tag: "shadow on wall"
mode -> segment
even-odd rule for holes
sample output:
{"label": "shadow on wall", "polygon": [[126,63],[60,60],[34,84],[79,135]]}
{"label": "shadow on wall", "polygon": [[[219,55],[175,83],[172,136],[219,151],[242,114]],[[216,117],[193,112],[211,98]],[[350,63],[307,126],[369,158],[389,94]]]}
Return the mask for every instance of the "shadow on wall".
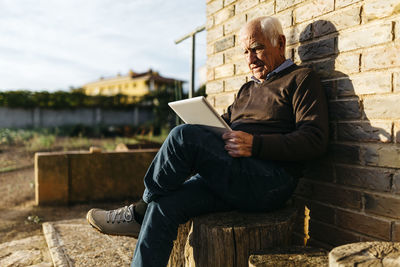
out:
{"label": "shadow on wall", "polygon": [[[362,99],[356,94],[363,94],[362,89],[368,87],[367,81],[357,80],[357,85],[362,84],[362,88],[355,88],[352,81],[346,73],[336,70],[335,65],[346,66],[352,66],[353,61],[356,74],[360,65],[360,56],[349,58],[338,55],[338,33],[335,27],[330,21],[318,20],[308,25],[301,33],[299,39],[301,44],[298,48],[298,52],[295,59],[301,61],[301,65],[311,67],[320,75],[323,87],[326,92],[329,104],[330,128],[330,143],[327,155],[309,163],[298,187],[296,193],[296,201],[303,210],[305,203],[311,210],[311,220],[310,224],[311,238],[335,246],[346,243],[359,241],[352,236],[337,235],[336,229],[342,227],[335,217],[337,212],[336,207],[359,211],[368,203],[363,204],[360,192],[353,194],[353,190],[346,190],[350,187],[384,191],[390,191],[390,182],[384,186],[377,178],[366,174],[365,166],[376,156],[362,145],[370,142],[379,143],[393,142],[391,133],[380,127],[379,123],[373,126],[365,114]],[[299,228],[300,235],[304,230]],[[349,69],[341,67],[339,69]]]}

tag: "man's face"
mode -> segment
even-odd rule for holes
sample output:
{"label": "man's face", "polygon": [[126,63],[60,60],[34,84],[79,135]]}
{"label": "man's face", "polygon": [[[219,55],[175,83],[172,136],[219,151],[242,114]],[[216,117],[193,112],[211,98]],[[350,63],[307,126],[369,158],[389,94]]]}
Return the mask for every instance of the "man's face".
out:
{"label": "man's face", "polygon": [[260,81],[264,81],[268,73],[272,71],[281,64],[285,60],[284,55],[284,51],[285,41],[283,36],[279,39],[277,47],[272,46],[271,42],[264,36],[259,25],[249,25],[244,31],[241,36],[242,46],[248,66],[252,73],[254,77],[260,80]]}

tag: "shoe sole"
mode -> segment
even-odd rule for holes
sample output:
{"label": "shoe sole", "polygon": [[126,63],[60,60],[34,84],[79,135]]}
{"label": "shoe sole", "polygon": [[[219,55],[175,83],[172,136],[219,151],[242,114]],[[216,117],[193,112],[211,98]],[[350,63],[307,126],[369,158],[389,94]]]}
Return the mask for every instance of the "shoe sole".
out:
{"label": "shoe sole", "polygon": [[138,233],[130,234],[124,234],[110,233],[106,233],[104,232],[98,227],[93,223],[91,222],[90,218],[89,214],[90,215],[92,211],[91,210],[87,213],[86,218],[86,219],[90,226],[96,230],[100,233],[113,236],[125,236],[132,237],[137,239],[139,234]]}

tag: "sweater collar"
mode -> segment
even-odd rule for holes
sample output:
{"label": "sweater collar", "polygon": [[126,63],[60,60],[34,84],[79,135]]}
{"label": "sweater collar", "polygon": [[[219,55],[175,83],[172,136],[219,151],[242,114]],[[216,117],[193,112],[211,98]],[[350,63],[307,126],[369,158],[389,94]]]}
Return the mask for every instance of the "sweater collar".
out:
{"label": "sweater collar", "polygon": [[[275,69],[266,75],[266,80],[268,80],[273,76],[284,70],[289,67],[295,64],[294,63],[291,59],[286,59],[284,62]],[[258,84],[262,83],[261,81],[253,76],[252,75],[251,79]]]}

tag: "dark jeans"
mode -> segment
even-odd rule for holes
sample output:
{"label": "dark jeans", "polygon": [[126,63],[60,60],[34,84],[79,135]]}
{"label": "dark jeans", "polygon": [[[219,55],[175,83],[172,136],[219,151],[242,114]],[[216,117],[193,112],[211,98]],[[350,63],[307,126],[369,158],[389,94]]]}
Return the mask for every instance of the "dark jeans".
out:
{"label": "dark jeans", "polygon": [[234,210],[251,211],[266,211],[276,209],[283,205],[293,192],[297,182],[273,161],[259,160],[251,157],[233,158],[224,149],[225,144],[220,135],[203,126],[186,124],[175,127],[170,133],[149,168],[144,178],[145,188],[143,200],[149,204],[143,221],[131,266],[166,266],[173,245],[173,241],[176,237],[179,224],[186,223],[190,218],[204,214],[214,212]]}

